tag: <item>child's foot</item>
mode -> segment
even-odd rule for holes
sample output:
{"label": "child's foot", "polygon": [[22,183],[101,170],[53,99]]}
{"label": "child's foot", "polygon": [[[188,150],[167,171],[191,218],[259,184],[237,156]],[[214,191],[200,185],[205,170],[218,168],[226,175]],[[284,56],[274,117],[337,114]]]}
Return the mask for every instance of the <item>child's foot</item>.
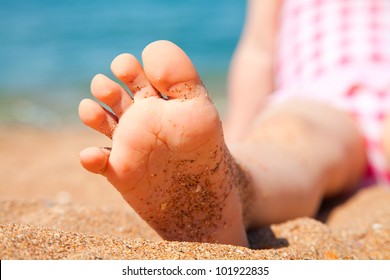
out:
{"label": "child's foot", "polygon": [[243,173],[233,160],[225,145],[219,116],[191,61],[181,49],[168,41],[158,41],[147,46],[143,53],[144,69],[134,57],[128,54],[119,55],[113,62],[111,66],[113,72],[133,93],[134,101],[121,86],[102,75],[96,75],[91,84],[91,91],[96,98],[110,107],[114,113],[109,112],[92,100],[86,99],[80,103],[79,113],[82,121],[92,128],[112,138],[112,149],[88,148],[82,151],[80,155],[82,165],[91,172],[103,174],[116,188],[130,205],[164,238],[170,240],[214,242],[247,245],[247,241],[243,219],[243,207],[241,201],[241,191],[248,183]]}

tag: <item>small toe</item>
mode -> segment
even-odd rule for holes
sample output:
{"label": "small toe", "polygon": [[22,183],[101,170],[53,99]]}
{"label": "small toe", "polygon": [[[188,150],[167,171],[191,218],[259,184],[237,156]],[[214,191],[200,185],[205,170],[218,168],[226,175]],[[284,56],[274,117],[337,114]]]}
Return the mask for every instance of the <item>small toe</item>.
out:
{"label": "small toe", "polygon": [[153,96],[159,96],[157,92],[154,88],[149,82],[140,63],[138,61],[133,55],[125,53],[118,56],[114,59],[111,65],[111,69],[115,76],[125,84],[130,90],[134,94],[134,99],[141,98],[145,98]]}
{"label": "small toe", "polygon": [[[207,93],[203,87],[201,80],[193,64],[190,59],[183,50],[171,42],[167,41],[157,41],[148,45],[143,51],[142,56],[146,76],[153,86],[159,91],[170,98],[180,98],[189,99],[202,93]],[[201,89],[199,92],[199,85]]]}
{"label": "small toe", "polygon": [[85,149],[80,152],[80,162],[83,167],[87,170],[93,173],[98,174],[103,174],[104,176],[104,173],[107,167],[109,155],[110,155],[110,151],[106,149],[102,148],[94,147],[90,147]]}
{"label": "small toe", "polygon": [[80,102],[79,109],[79,115],[82,122],[93,129],[102,133],[112,139],[112,135],[117,125],[117,117],[94,101],[90,99],[85,99]]}
{"label": "small toe", "polygon": [[105,104],[110,107],[115,114],[120,118],[125,111],[130,107],[133,101],[130,95],[117,83],[113,81],[107,77],[101,74],[97,74],[92,80],[91,85],[91,89],[92,95]]}

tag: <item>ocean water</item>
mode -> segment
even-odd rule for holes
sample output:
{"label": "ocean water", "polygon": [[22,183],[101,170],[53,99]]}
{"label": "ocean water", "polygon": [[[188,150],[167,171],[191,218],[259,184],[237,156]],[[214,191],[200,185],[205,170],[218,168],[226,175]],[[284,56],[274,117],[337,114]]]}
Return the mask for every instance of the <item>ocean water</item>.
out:
{"label": "ocean water", "polygon": [[89,82],[96,73],[103,73],[111,77],[109,66],[115,56],[124,52],[131,52],[139,58],[143,48],[152,41],[162,39],[171,40],[180,46],[189,54],[214,98],[221,99],[224,93],[228,66],[242,28],[245,10],[245,0],[115,0],[111,1],[95,0],[2,0],[0,11],[0,123],[22,123],[46,127],[71,122],[77,122],[77,107],[80,100],[89,96]]}

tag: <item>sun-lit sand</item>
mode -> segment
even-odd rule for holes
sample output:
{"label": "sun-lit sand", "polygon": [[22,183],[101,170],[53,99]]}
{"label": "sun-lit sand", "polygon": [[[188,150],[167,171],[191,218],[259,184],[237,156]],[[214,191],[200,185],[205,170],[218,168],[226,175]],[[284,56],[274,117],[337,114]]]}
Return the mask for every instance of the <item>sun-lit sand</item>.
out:
{"label": "sun-lit sand", "polygon": [[253,249],[227,245],[223,245],[162,241],[127,205],[113,187],[102,177],[86,173],[79,164],[78,153],[83,148],[98,143],[102,146],[109,146],[108,140],[85,128],[75,127],[46,131],[25,127],[1,126],[0,147],[0,259],[7,259],[390,259],[390,187],[380,187],[363,190],[330,211],[325,223],[309,218],[302,218],[255,230],[249,233]]}

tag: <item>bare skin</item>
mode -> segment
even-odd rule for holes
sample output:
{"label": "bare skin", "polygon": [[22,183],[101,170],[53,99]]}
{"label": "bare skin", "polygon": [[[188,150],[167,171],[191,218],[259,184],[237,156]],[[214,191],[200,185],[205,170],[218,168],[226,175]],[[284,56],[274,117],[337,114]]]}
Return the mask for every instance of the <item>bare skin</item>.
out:
{"label": "bare skin", "polygon": [[276,37],[278,26],[278,17],[281,4],[281,0],[249,0],[247,3],[247,14],[244,26],[238,46],[234,54],[229,71],[228,84],[228,112],[224,124],[226,139],[233,142],[243,140],[252,127],[253,122],[259,114],[266,106],[266,98],[274,89],[275,53],[276,55]]}
{"label": "bare skin", "polygon": [[386,118],[384,122],[383,135],[382,133],[383,140],[383,144],[384,152],[389,163],[390,161],[390,113]]}
{"label": "bare skin", "polygon": [[227,148],[219,116],[191,61],[179,47],[167,41],[157,41],[146,47],[143,53],[143,67],[130,53],[117,56],[111,66],[113,72],[133,93],[134,101],[121,86],[103,75],[96,75],[91,84],[91,90],[94,97],[111,108],[113,113],[107,111],[93,100],[85,99],[80,103],[79,112],[81,120],[88,126],[112,138],[112,150],[93,147],[83,150],[80,155],[81,164],[91,172],[104,175],[134,209],[164,238],[170,240],[212,242],[247,246],[246,229],[305,215],[314,215],[323,197],[339,192],[358,179],[364,164],[363,144],[354,123],[343,113],[314,102],[298,100],[266,110],[252,125],[244,140],[236,142]]}
{"label": "bare skin", "polygon": [[[165,239],[174,240],[201,241],[247,245],[240,194],[240,188],[246,188],[248,183],[228,151],[224,143],[221,123],[217,112],[192,63],[182,50],[170,42],[160,41],[148,46],[143,53],[144,69],[132,55],[126,54],[117,57],[112,64],[112,70],[118,79],[124,82],[134,95],[134,101],[119,85],[102,75],[97,75],[93,80],[91,86],[92,93],[97,99],[110,107],[115,114],[110,113],[90,99],[82,100],[79,109],[80,118],[87,125],[113,138],[112,150],[89,148],[81,152],[81,163],[89,171],[103,174],[117,189],[128,203]],[[168,100],[162,98],[161,93],[167,96]]]}

